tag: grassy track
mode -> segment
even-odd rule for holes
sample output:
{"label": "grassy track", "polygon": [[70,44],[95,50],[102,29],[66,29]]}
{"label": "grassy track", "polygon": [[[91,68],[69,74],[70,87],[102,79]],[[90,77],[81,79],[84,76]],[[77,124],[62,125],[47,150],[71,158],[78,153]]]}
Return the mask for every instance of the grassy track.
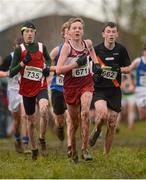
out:
{"label": "grassy track", "polygon": [[[110,155],[107,157],[102,156],[103,142],[103,138],[99,139],[95,147],[89,149],[94,158],[93,162],[85,162],[80,158],[80,161],[77,165],[69,161],[66,154],[66,143],[62,144],[58,141],[56,137],[49,132],[47,135],[47,140],[49,151],[49,156],[46,158],[40,156],[36,162],[32,161],[30,155],[17,154],[14,150],[13,144],[13,140],[11,139],[0,140],[0,178],[18,178],[16,179],[25,178],[42,178],[40,179],[49,178],[66,178],[64,179],[77,178],[90,179],[94,178],[98,179],[105,178],[103,179],[110,178],[118,179],[129,178],[142,178],[146,179],[146,122],[137,122],[135,128],[133,132],[129,132],[126,125],[121,125],[119,134],[116,134]],[[80,157],[80,141],[78,139],[78,152]],[[102,133],[104,137],[105,131],[105,126]]]}

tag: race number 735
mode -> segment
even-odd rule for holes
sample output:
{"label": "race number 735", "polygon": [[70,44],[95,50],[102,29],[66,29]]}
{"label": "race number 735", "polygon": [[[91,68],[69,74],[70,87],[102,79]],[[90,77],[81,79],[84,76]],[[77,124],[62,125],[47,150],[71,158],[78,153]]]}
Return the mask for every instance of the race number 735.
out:
{"label": "race number 735", "polygon": [[23,77],[27,79],[36,81],[40,81],[40,80],[42,77],[42,69],[40,68],[33,67],[29,66],[31,67],[27,66],[24,71],[24,73]]}

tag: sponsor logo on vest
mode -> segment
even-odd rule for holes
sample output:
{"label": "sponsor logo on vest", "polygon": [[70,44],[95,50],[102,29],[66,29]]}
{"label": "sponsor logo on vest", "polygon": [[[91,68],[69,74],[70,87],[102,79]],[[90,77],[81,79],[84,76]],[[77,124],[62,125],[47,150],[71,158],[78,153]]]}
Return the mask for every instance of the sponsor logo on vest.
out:
{"label": "sponsor logo on vest", "polygon": [[117,56],[118,55],[120,54],[118,53],[113,53],[113,55]]}
{"label": "sponsor logo on vest", "polygon": [[114,60],[114,57],[106,57],[105,59],[106,61],[110,61]]}

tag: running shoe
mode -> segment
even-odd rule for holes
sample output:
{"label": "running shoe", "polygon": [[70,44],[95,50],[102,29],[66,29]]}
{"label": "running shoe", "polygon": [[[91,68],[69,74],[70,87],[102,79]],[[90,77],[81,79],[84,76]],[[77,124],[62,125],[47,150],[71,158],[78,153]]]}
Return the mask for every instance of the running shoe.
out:
{"label": "running shoe", "polygon": [[64,127],[57,127],[56,132],[57,136],[60,141],[63,141],[65,137],[64,131]]}
{"label": "running shoe", "polygon": [[90,146],[94,146],[96,142],[96,141],[99,136],[101,132],[102,131],[98,131],[94,129],[93,130],[89,139],[89,144]]}
{"label": "running shoe", "polygon": [[32,149],[32,158],[33,160],[37,160],[38,154],[38,149],[34,149],[33,151]]}
{"label": "running shoe", "polygon": [[31,152],[30,148],[28,144],[23,144],[23,150],[24,154],[31,154]]}
{"label": "running shoe", "polygon": [[16,152],[21,153],[23,153],[22,143],[19,139],[19,141],[15,141],[15,148]]}
{"label": "running shoe", "polygon": [[41,154],[44,156],[48,156],[48,151],[47,146],[45,140],[46,139],[39,138],[39,143],[41,150]]}
{"label": "running shoe", "polygon": [[82,150],[82,159],[84,159],[86,161],[91,161],[93,159],[91,155],[88,150]]}
{"label": "running shoe", "polygon": [[67,149],[67,154],[68,158],[70,158],[72,154],[71,147],[72,146],[68,146]]}
{"label": "running shoe", "polygon": [[72,155],[72,160],[75,164],[78,163],[79,159],[78,158],[78,153],[76,152],[75,151]]}

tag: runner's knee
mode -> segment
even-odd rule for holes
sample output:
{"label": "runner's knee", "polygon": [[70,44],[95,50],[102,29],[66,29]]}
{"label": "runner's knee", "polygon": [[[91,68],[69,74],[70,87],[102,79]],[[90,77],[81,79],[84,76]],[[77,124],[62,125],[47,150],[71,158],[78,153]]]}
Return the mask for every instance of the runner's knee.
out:
{"label": "runner's knee", "polygon": [[48,113],[48,100],[46,99],[41,99],[39,102],[39,107],[40,115],[43,116],[44,116],[44,113],[45,115],[47,111]]}
{"label": "runner's knee", "polygon": [[103,110],[99,111],[97,115],[99,120],[106,120],[108,116],[108,113],[106,109],[101,109]]}
{"label": "runner's knee", "polygon": [[28,124],[29,128],[34,128],[35,124],[35,116],[34,115],[30,115],[29,117],[28,115]]}
{"label": "runner's knee", "polygon": [[23,113],[21,116],[22,120],[22,121],[26,121],[27,119],[27,115]]}
{"label": "runner's knee", "polygon": [[116,126],[116,120],[114,119],[110,119],[108,122],[109,129],[110,128],[115,128]]}
{"label": "runner's knee", "polygon": [[83,110],[81,113],[81,117],[82,119],[86,119],[89,115],[89,111],[87,111]]}

